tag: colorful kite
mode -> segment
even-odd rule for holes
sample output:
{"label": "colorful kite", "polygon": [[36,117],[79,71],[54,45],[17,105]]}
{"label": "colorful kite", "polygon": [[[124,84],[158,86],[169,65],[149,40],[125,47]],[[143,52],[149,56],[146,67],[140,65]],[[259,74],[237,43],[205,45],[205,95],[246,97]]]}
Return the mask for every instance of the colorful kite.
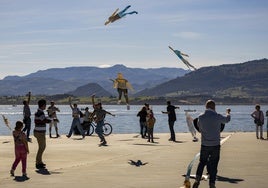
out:
{"label": "colorful kite", "polygon": [[129,109],[129,104],[128,93],[128,89],[134,90],[133,89],[130,83],[124,78],[122,73],[118,73],[117,77],[114,81],[114,79],[110,79],[112,82],[113,80],[113,87],[117,89],[119,95],[118,98],[118,104],[122,103],[121,102],[121,99],[123,93],[124,95],[128,109]]}
{"label": "colorful kite", "polygon": [[191,70],[192,67],[195,71],[197,69],[187,61],[183,56],[190,57],[186,54],[185,54],[178,50],[174,50],[173,48],[169,46],[169,47],[182,61],[187,67]]}
{"label": "colorful kite", "polygon": [[2,115],[5,125],[11,130],[12,130],[9,124],[9,122],[7,118],[3,115]]}
{"label": "colorful kite", "polygon": [[113,13],[108,19],[105,23],[105,25],[109,25],[107,24],[112,23],[115,21],[120,19],[128,14],[138,14],[138,13],[137,11],[133,11],[128,13],[124,12],[132,6],[130,5],[128,5],[125,9],[119,12],[118,13],[119,8],[116,9]]}

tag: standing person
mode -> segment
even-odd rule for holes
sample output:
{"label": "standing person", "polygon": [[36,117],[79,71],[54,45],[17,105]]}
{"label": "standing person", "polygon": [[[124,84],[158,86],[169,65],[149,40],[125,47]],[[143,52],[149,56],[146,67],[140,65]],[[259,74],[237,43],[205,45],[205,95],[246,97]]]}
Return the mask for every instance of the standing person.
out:
{"label": "standing person", "polygon": [[121,99],[123,93],[124,95],[127,106],[128,110],[129,109],[129,105],[128,90],[129,89],[133,90],[133,89],[130,83],[124,78],[122,73],[118,73],[117,76],[117,77],[114,81],[113,79],[114,84],[114,88],[117,88],[118,94],[119,95],[118,98],[118,104],[122,103],[121,102]]}
{"label": "standing person", "polygon": [[148,134],[147,125],[150,115],[151,111],[150,105],[147,103],[145,103],[144,106],[146,109],[147,114],[146,119],[146,124],[144,133],[145,139],[148,135],[147,132]]}
{"label": "standing person", "polygon": [[31,126],[31,111],[29,106],[31,97],[31,92],[28,92],[28,99],[23,101],[23,122],[25,125],[24,130],[23,128],[23,132],[26,132],[27,140],[29,142],[31,142],[30,134]]}
{"label": "standing person", "polygon": [[192,135],[193,139],[193,142],[197,142],[198,140],[198,138],[196,136],[196,131],[193,124],[193,119],[187,111],[185,113],[187,125],[189,130]]}
{"label": "standing person", "polygon": [[268,109],[266,112],[267,122],[266,126],[267,132],[267,141],[268,139]]}
{"label": "standing person", "polygon": [[104,136],[103,131],[103,127],[106,114],[108,114],[114,116],[115,116],[115,115],[107,111],[102,108],[102,104],[101,103],[97,103],[99,104],[96,104],[94,110],[92,114],[92,117],[95,117],[95,122],[97,123],[95,131],[98,135],[98,136],[100,139],[101,144],[99,145],[106,145],[107,143],[107,142]]}
{"label": "standing person", "polygon": [[179,107],[176,107],[170,104],[172,103],[169,101],[167,101],[167,110],[166,112],[162,111],[163,114],[168,114],[168,121],[170,132],[170,136],[171,134],[169,141],[171,141],[176,142],[176,138],[174,128],[174,124],[176,120],[176,116],[175,109],[179,109]]}
{"label": "standing person", "polygon": [[[209,172],[210,177],[209,180],[209,184],[210,188],[215,188],[215,184],[217,172],[218,163],[220,158],[220,133],[222,128],[222,124],[228,123],[231,118],[230,113],[230,109],[227,109],[226,116],[219,114],[215,111],[215,102],[212,100],[208,100],[206,103],[206,108],[205,112],[198,117],[197,125],[199,130],[201,134],[201,144],[200,157],[198,167],[196,173],[196,180],[194,184],[193,183],[193,188],[198,188],[199,186],[203,171],[205,166],[207,165]],[[208,163],[209,160],[209,165]]]}
{"label": "standing person", "polygon": [[80,110],[75,102],[72,106],[71,101],[71,97],[69,97],[69,103],[72,110],[72,115],[73,119],[71,127],[69,132],[67,136],[66,134],[66,137],[70,138],[73,132],[75,127],[77,127],[79,131],[82,136],[83,140],[85,137],[85,133],[81,125],[80,120]]}
{"label": "standing person", "polygon": [[14,176],[14,173],[17,166],[20,161],[21,161],[22,165],[22,175],[25,177],[27,177],[26,169],[27,165],[27,155],[29,152],[28,144],[26,135],[25,134],[22,130],[23,126],[23,124],[21,121],[17,121],[16,124],[14,132],[13,130],[13,135],[15,147],[15,161],[14,161],[10,171],[11,176]]}
{"label": "standing person", "polygon": [[83,115],[83,125],[82,123],[83,129],[85,126],[85,128],[87,131],[87,133],[85,134],[89,135],[90,129],[90,125],[92,121],[92,117],[91,119],[92,112],[89,112],[89,108],[87,106],[85,109],[85,113]]}
{"label": "standing person", "polygon": [[150,140],[153,144],[154,142],[153,137],[153,133],[154,125],[156,121],[155,117],[154,116],[153,111],[151,110],[148,121],[147,120],[147,125],[148,139],[147,141],[150,142]]}
{"label": "standing person", "polygon": [[[263,111],[260,110],[260,105],[258,104],[256,104],[255,109],[255,111],[250,115],[254,118],[254,122],[256,126],[256,135],[257,139],[264,139],[263,136],[263,132],[264,116]],[[259,135],[259,131],[260,133],[260,138]],[[260,132],[259,130],[260,128]]]}
{"label": "standing person", "polygon": [[42,157],[44,150],[45,152],[46,144],[46,124],[51,122],[51,120],[45,116],[44,110],[46,109],[46,100],[42,99],[38,101],[38,109],[36,113],[35,112],[35,116],[34,123],[35,121],[34,136],[36,137],[38,144],[38,151],[36,157],[36,168],[39,169],[45,168],[46,164],[44,163],[43,162]]}
{"label": "standing person", "polygon": [[56,107],[54,101],[51,101],[51,105],[49,106],[47,110],[49,118],[51,118],[52,121],[49,124],[49,134],[50,138],[52,138],[52,134],[51,133],[53,124],[54,125],[56,133],[56,138],[60,137],[59,133],[58,135],[58,129],[57,124],[59,121],[57,117],[57,116],[56,112],[60,112],[59,108]]}
{"label": "standing person", "polygon": [[146,125],[147,127],[146,123],[147,111],[145,106],[143,107],[142,108],[138,113],[137,116],[141,118],[139,119],[140,127],[140,133],[142,138],[145,138],[146,134],[146,129],[147,131]]}

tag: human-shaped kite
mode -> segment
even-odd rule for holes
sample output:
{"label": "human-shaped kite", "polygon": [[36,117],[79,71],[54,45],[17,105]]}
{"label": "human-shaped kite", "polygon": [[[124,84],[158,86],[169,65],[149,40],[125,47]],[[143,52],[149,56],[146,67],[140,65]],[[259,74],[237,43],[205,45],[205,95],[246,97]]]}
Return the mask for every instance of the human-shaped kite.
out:
{"label": "human-shaped kite", "polygon": [[122,73],[118,73],[117,76],[117,78],[115,80],[111,79],[109,80],[112,80],[114,84],[113,85],[114,88],[118,88],[117,89],[119,95],[118,100],[118,104],[122,103],[121,102],[122,93],[124,93],[124,96],[129,110],[129,104],[128,93],[128,89],[134,90],[133,89],[130,83],[124,78]]}
{"label": "human-shaped kite", "polygon": [[183,56],[190,57],[186,54],[185,54],[178,50],[174,50],[173,48],[169,46],[169,47],[182,61],[187,67],[191,70],[192,67],[195,71],[197,69],[192,65],[185,59],[184,58]]}
{"label": "human-shaped kite", "polygon": [[108,23],[112,23],[117,20],[120,19],[128,14],[138,14],[138,12],[136,11],[134,11],[126,13],[125,11],[131,7],[131,5],[128,5],[125,9],[119,12],[117,11],[119,10],[118,7],[115,11],[108,19],[105,23],[105,25],[110,24]]}

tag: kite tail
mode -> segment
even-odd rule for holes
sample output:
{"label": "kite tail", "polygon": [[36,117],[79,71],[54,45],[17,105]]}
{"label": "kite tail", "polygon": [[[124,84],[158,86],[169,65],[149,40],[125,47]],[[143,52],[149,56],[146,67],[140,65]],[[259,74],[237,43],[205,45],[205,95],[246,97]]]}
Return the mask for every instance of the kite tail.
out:
{"label": "kite tail", "polygon": [[3,115],[2,115],[5,125],[11,130],[12,130],[10,126],[9,127],[9,122],[7,118]]}

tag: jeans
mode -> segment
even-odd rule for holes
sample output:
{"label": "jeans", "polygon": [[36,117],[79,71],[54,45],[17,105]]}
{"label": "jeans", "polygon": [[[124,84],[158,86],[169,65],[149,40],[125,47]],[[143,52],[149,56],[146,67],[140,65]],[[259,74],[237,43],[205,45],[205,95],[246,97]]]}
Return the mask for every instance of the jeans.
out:
{"label": "jeans", "polygon": [[31,118],[29,117],[24,117],[23,122],[25,125],[24,130],[23,128],[23,132],[27,131],[26,132],[27,139],[29,139],[31,127]]}
{"label": "jeans", "polygon": [[75,127],[77,126],[78,129],[80,133],[83,137],[85,136],[85,132],[82,127],[80,123],[80,119],[78,118],[73,118],[72,124],[68,135],[70,137],[72,134]]}
{"label": "jeans", "polygon": [[218,163],[220,158],[220,145],[216,146],[203,146],[202,144],[200,154],[200,159],[196,173],[196,177],[197,181],[200,181],[203,173],[204,167],[207,165],[208,172],[210,176],[209,183],[211,184],[215,184],[217,172]]}
{"label": "jeans", "polygon": [[171,140],[174,141],[176,141],[175,135],[174,126],[175,121],[169,121],[169,127],[171,136]]}
{"label": "jeans", "polygon": [[147,127],[146,122],[140,122],[140,133],[143,139],[146,135],[147,129]]}
{"label": "jeans", "polygon": [[98,121],[96,127],[95,131],[96,133],[99,137],[101,141],[101,142],[106,140],[105,139],[105,138],[103,134],[103,129],[104,121],[102,120],[100,121]]}
{"label": "jeans", "polygon": [[[261,125],[262,126],[258,126],[256,123],[256,137],[259,138],[263,138],[263,126]],[[259,133],[260,131],[260,135],[259,137]]]}

